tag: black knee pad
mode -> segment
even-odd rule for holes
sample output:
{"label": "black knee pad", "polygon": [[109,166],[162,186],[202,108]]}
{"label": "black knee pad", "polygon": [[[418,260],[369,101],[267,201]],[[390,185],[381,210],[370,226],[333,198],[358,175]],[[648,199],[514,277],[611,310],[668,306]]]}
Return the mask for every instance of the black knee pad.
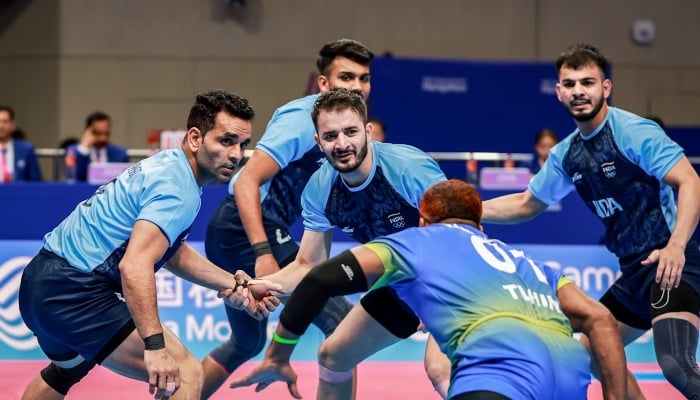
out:
{"label": "black knee pad", "polygon": [[406,339],[416,332],[420,322],[419,318],[416,315],[398,296],[389,286],[383,286],[368,292],[361,298],[360,303],[368,314],[395,336],[402,339]]}
{"label": "black knee pad", "polygon": [[695,358],[698,340],[698,330],[689,322],[681,319],[667,318],[655,322],[653,328],[655,349],[658,362],[666,379],[689,399],[700,393],[700,373]]}
{"label": "black knee pad", "polygon": [[85,361],[72,368],[61,368],[57,366],[52,362],[40,372],[42,378],[52,389],[65,396],[71,387],[77,383],[88,374],[91,369],[96,365],[95,362],[89,361]]}

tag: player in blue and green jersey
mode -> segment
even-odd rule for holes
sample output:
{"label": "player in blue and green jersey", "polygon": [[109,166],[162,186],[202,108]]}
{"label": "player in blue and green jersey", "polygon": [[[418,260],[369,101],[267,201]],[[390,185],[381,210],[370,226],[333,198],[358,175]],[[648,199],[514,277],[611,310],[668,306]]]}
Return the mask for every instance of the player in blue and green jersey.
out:
{"label": "player in blue and green jersey", "polygon": [[[247,377],[240,380],[237,385],[258,383],[262,389],[276,379],[288,382],[291,394],[297,398],[296,377],[288,362],[296,340],[330,296],[359,292],[372,288],[388,286],[419,316],[441,349],[452,361],[452,377],[448,397],[453,400],[496,399],[585,399],[590,378],[589,354],[579,341],[572,337],[572,330],[581,330],[591,338],[594,356],[601,367],[603,387],[606,399],[624,399],[626,394],[625,357],[614,319],[607,309],[587,296],[560,272],[530,258],[523,252],[487,236],[480,230],[481,200],[477,191],[463,181],[451,180],[434,185],[425,193],[420,206],[421,226],[382,237],[343,253],[313,269],[296,288],[280,317],[280,324],[262,364]],[[355,333],[362,338],[363,331]]]}

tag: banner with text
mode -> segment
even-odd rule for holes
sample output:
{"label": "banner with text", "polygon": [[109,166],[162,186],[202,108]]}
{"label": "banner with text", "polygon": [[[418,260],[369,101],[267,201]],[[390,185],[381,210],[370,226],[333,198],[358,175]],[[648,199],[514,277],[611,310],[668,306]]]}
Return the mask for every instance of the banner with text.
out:
{"label": "banner with text", "polygon": [[[230,336],[230,327],[225,314],[223,301],[216,296],[216,292],[187,282],[162,269],[157,275],[158,301],[161,319],[183,342],[194,355],[200,358]],[[42,241],[24,241],[0,240],[0,359],[45,359],[34,336],[22,321],[18,304],[18,290],[23,269],[41,247]],[[617,259],[602,246],[566,245],[517,245],[533,257],[560,269],[593,298],[599,298],[618,276]],[[426,334],[418,333],[410,338],[378,353],[370,359],[385,361],[420,361],[423,357]],[[315,360],[317,348],[323,337],[318,329],[310,328],[295,351],[294,358],[298,360]],[[650,332],[627,348],[629,362],[653,362],[655,358]],[[354,245],[346,242],[334,242],[331,253],[335,254]],[[268,326],[269,335],[277,327],[279,311],[271,316]],[[204,251],[202,242],[190,242],[198,251]],[[349,298],[354,303],[360,298],[356,295]]]}

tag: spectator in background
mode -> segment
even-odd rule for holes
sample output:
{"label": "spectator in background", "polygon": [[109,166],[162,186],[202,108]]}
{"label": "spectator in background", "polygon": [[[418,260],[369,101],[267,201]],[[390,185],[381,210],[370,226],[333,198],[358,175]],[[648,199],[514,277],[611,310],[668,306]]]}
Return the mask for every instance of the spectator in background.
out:
{"label": "spectator in background", "polygon": [[12,131],[11,136],[13,140],[21,140],[26,141],[27,136],[25,131],[22,129],[18,127],[17,127]]}
{"label": "spectator in background", "polygon": [[372,132],[372,140],[381,142],[385,142],[386,138],[386,127],[383,121],[376,117],[372,117],[367,121],[372,124],[374,128]]}
{"label": "spectator in background", "polygon": [[536,134],[534,142],[534,148],[535,150],[534,157],[530,166],[530,170],[533,175],[539,171],[548,157],[550,149],[559,142],[556,132],[548,128],[544,128]]}
{"label": "spectator in background", "polygon": [[91,162],[129,162],[129,159],[126,148],[109,142],[111,130],[111,119],[109,115],[101,111],[97,111],[92,113],[87,117],[83,134],[78,144],[66,148],[67,152],[73,151],[77,159],[76,176],[76,181],[87,181],[88,167]]}
{"label": "spectator in background", "polygon": [[38,164],[33,145],[25,141],[13,139],[12,135],[16,128],[15,123],[15,115],[14,111],[11,107],[2,105],[0,108],[0,183],[8,183],[16,181],[42,181],[41,171]]}
{"label": "spectator in background", "polygon": [[76,145],[81,141],[77,138],[72,136],[67,138],[66,138],[61,141],[58,146],[58,148],[62,149],[65,151],[68,147]]}

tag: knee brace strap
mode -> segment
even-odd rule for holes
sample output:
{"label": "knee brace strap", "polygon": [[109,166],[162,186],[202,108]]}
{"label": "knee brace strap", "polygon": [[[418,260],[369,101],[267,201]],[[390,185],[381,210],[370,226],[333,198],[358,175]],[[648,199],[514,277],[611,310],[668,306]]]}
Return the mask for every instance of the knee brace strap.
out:
{"label": "knee brace strap", "polygon": [[352,379],[353,375],[353,370],[343,372],[335,371],[329,369],[319,365],[319,379],[320,379],[331,384],[334,384],[346,382]]}
{"label": "knee brace strap", "polygon": [[85,361],[72,368],[60,368],[52,362],[40,372],[42,379],[53,389],[57,392],[65,396],[71,387],[80,381],[95,366],[95,362],[91,361]]}

